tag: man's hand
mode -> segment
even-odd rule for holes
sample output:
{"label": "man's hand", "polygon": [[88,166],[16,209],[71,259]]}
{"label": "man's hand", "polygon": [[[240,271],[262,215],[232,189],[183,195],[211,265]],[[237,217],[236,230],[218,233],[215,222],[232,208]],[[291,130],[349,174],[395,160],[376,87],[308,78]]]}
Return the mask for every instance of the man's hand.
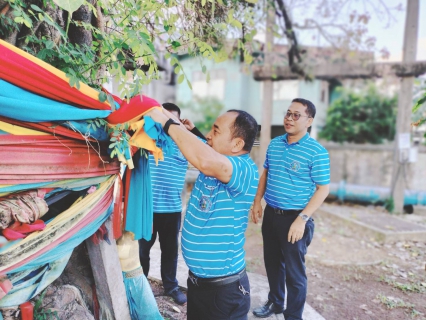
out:
{"label": "man's hand", "polygon": [[188,131],[191,131],[195,126],[191,120],[187,119],[181,119],[182,124],[185,126]]}
{"label": "man's hand", "polygon": [[258,220],[262,218],[263,210],[260,201],[255,201],[253,204],[251,211],[251,219],[256,225],[258,221]]}
{"label": "man's hand", "polygon": [[295,221],[292,224],[289,231],[288,236],[288,241],[292,243],[293,244],[301,239],[303,239],[302,238],[304,234],[306,222],[304,221],[299,217],[297,217]]}

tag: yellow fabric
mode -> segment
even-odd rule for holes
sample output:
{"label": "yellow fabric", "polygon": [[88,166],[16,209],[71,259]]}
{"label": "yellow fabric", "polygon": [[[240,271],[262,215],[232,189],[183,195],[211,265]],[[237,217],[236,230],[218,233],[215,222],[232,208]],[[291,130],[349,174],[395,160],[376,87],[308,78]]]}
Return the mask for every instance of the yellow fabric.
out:
{"label": "yellow fabric", "polygon": [[[156,146],[155,140],[151,139],[146,133],[143,128],[144,120],[140,118],[145,114],[152,109],[150,109],[123,124],[119,124],[119,126],[124,126],[122,125],[128,124],[131,130],[135,131],[133,135],[129,140],[129,145],[145,149],[151,151],[157,164],[158,164],[158,160],[164,160],[164,156],[162,150]],[[125,160],[123,155],[119,154],[119,160],[123,163],[129,165],[128,160]],[[163,109],[160,107],[154,107],[160,110]],[[110,124],[109,127],[116,127]]]}
{"label": "yellow fabric", "polygon": [[25,238],[9,247],[0,253],[0,259],[7,262],[0,267],[0,272],[4,270],[12,265],[29,257],[37,252],[47,245],[59,238],[70,230],[88,214],[98,203],[113,185],[116,178],[116,175],[110,177],[107,181],[101,183],[99,189],[88,195],[80,201],[76,203],[53,219],[51,222],[47,224],[44,230],[40,231],[36,231],[30,234]]}
{"label": "yellow fabric", "polygon": [[[60,70],[43,61],[28,53],[4,41],[0,39],[0,45],[2,45],[16,53],[33,62],[55,75],[61,79],[68,82],[70,80],[66,76],[66,74]],[[99,92],[96,90],[81,82],[80,83],[80,89],[75,88],[87,96],[95,100],[99,100]],[[111,107],[109,103],[106,101],[103,103]]]}
{"label": "yellow fabric", "polygon": [[0,130],[9,133],[13,135],[50,135],[47,133],[43,132],[30,129],[29,129],[15,125],[10,124],[2,121],[0,121]]}

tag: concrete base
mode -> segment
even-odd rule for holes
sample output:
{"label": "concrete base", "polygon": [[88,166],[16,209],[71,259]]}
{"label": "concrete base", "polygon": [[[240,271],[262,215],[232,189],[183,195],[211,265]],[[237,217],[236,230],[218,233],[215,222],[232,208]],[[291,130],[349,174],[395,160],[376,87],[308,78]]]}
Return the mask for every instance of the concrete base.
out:
{"label": "concrete base", "polygon": [[88,251],[92,270],[96,286],[97,294],[100,303],[101,319],[114,320],[131,320],[124,284],[116,244],[112,234],[112,226],[109,218],[106,222],[106,226],[109,231],[109,238],[111,242],[110,246],[106,241],[101,241],[99,245],[95,245],[90,238],[86,240],[86,244]]}
{"label": "concrete base", "polygon": [[344,207],[333,205],[323,204],[317,212],[318,215],[326,215],[333,219],[339,219],[347,223],[352,227],[380,242],[387,243],[401,241],[426,241],[426,227],[413,222],[404,220],[396,215],[379,211],[372,208]]}
{"label": "concrete base", "polygon": [[[267,278],[261,275],[252,273],[248,273],[251,291],[251,309],[248,315],[248,319],[259,319],[252,314],[252,309],[253,309],[263,304],[267,300],[269,289]],[[158,239],[151,250],[150,257],[150,273],[148,277],[161,281],[160,267],[161,253]],[[180,287],[186,290],[187,288],[187,281],[188,269],[183,259],[179,248],[179,253],[177,274],[177,278]],[[303,317],[304,320],[326,320],[310,306],[306,302]],[[281,313],[280,315],[274,315],[265,319],[284,319],[284,317]]]}

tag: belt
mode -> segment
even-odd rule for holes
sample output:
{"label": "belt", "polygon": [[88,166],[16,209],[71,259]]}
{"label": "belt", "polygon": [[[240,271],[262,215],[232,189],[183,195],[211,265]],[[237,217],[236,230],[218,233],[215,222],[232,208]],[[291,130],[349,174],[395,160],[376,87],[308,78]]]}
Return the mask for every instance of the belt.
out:
{"label": "belt", "polygon": [[190,271],[188,277],[191,282],[195,285],[199,287],[217,287],[226,285],[237,281],[242,278],[246,275],[246,270],[244,269],[238,273],[229,276],[212,278],[200,278],[195,275]]}
{"label": "belt", "polygon": [[301,210],[288,210],[276,208],[272,207],[268,205],[267,205],[274,213],[280,215],[285,215],[298,214],[303,211]]}

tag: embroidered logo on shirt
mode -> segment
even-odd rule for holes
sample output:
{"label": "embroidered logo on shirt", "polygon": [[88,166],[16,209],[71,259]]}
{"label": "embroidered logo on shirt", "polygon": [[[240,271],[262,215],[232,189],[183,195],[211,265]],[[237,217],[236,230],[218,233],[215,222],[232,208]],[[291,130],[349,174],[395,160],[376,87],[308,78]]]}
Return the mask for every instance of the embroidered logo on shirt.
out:
{"label": "embroidered logo on shirt", "polygon": [[300,168],[300,163],[297,161],[293,161],[290,165],[290,169],[295,172],[297,172]]}
{"label": "embroidered logo on shirt", "polygon": [[210,211],[211,207],[212,207],[212,203],[210,199],[206,196],[202,196],[199,202],[199,206],[201,211],[206,212]]}

